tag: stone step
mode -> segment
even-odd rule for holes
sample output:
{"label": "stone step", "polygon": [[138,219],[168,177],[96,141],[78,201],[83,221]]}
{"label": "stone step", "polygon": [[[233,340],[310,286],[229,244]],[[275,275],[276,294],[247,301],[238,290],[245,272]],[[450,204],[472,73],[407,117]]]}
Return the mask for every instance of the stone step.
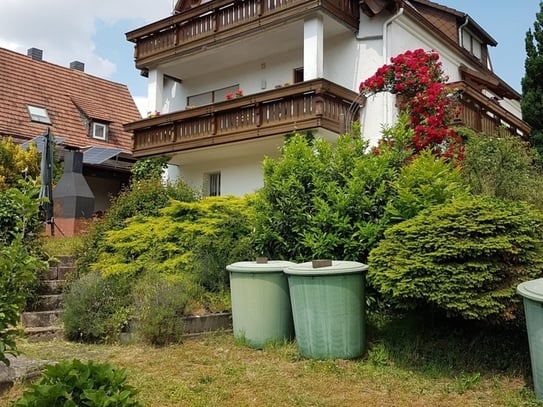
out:
{"label": "stone step", "polygon": [[51,310],[47,311],[26,311],[22,313],[21,318],[21,322],[23,326],[27,328],[38,327],[61,326],[60,315],[62,311],[60,310]]}
{"label": "stone step", "polygon": [[48,295],[39,295],[34,298],[31,304],[27,307],[27,311],[47,311],[58,310],[62,308],[63,302],[63,294],[50,294]]}
{"label": "stone step", "polygon": [[39,295],[49,295],[62,294],[64,287],[66,284],[66,280],[42,280],[38,282],[37,293]]}
{"label": "stone step", "polygon": [[75,272],[75,266],[50,266],[47,271],[47,273],[42,276],[42,279],[47,280],[65,280],[71,274]]}
{"label": "stone step", "polygon": [[64,334],[63,328],[59,326],[48,326],[44,327],[29,327],[24,329],[24,332],[27,338],[27,340],[31,342],[46,341],[63,338]]}

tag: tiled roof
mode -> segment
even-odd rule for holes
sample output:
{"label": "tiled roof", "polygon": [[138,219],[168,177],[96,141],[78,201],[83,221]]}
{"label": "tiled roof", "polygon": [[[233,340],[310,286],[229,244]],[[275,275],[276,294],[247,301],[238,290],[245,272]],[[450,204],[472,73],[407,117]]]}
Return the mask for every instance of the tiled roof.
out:
{"label": "tiled roof", "polygon": [[[123,130],[123,124],[139,120],[141,116],[127,86],[90,75],[81,71],[57,65],[41,60],[34,60],[28,56],[5,49],[0,48],[0,136],[11,136],[18,139],[31,139],[45,132],[45,125],[30,122],[27,104],[46,108],[52,123],[51,128],[54,136],[66,138],[63,145],[70,148],[85,148],[91,146],[116,147],[128,153],[132,152],[132,134]],[[84,117],[109,123],[108,140],[104,141],[91,138],[85,125]]]}

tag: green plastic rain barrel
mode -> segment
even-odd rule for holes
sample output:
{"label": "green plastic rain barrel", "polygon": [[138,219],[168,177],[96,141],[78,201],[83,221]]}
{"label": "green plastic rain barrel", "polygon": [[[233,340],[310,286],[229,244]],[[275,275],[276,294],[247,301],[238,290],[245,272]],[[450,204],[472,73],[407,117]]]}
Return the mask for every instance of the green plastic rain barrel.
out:
{"label": "green plastic rain barrel", "polygon": [[269,261],[263,260],[238,262],[231,264],[226,267],[229,272],[232,308],[232,321],[234,337],[244,339],[249,347],[262,348],[267,342],[294,338],[294,331],[287,276],[283,273],[284,268],[295,265],[291,262],[274,260]]}
{"label": "green plastic rain barrel", "polygon": [[527,332],[529,344],[532,373],[535,393],[538,399],[543,400],[543,278],[520,283],[517,287],[517,293],[523,297],[525,315]]}
{"label": "green plastic rain barrel", "polygon": [[316,359],[349,359],[361,356],[365,351],[365,272],[369,266],[361,263],[349,261],[316,261],[303,263],[291,266],[285,269],[288,278],[296,340],[300,353],[306,357]]}

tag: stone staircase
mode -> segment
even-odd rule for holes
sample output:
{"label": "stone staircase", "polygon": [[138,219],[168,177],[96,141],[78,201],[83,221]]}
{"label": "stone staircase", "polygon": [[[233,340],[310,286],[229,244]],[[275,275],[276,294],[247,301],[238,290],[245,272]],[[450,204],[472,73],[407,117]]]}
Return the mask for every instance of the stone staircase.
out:
{"label": "stone staircase", "polygon": [[34,300],[21,315],[21,321],[25,333],[29,341],[49,340],[62,337],[63,333],[62,323],[60,319],[60,315],[62,311],[62,292],[68,275],[74,271],[74,259],[70,256],[57,256],[58,261],[50,262],[49,270],[41,279],[38,289],[36,298]]}

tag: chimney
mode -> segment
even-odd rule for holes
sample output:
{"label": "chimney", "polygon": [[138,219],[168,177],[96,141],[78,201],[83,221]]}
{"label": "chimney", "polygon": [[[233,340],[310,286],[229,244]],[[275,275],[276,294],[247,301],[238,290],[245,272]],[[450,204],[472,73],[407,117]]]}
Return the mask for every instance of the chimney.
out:
{"label": "chimney", "polygon": [[34,60],[41,61],[43,56],[43,52],[41,49],[35,48],[29,48],[27,51],[27,56],[29,56]]}
{"label": "chimney", "polygon": [[84,72],[84,63],[79,61],[72,61],[74,62],[70,62],[70,69],[78,70],[79,71]]}

